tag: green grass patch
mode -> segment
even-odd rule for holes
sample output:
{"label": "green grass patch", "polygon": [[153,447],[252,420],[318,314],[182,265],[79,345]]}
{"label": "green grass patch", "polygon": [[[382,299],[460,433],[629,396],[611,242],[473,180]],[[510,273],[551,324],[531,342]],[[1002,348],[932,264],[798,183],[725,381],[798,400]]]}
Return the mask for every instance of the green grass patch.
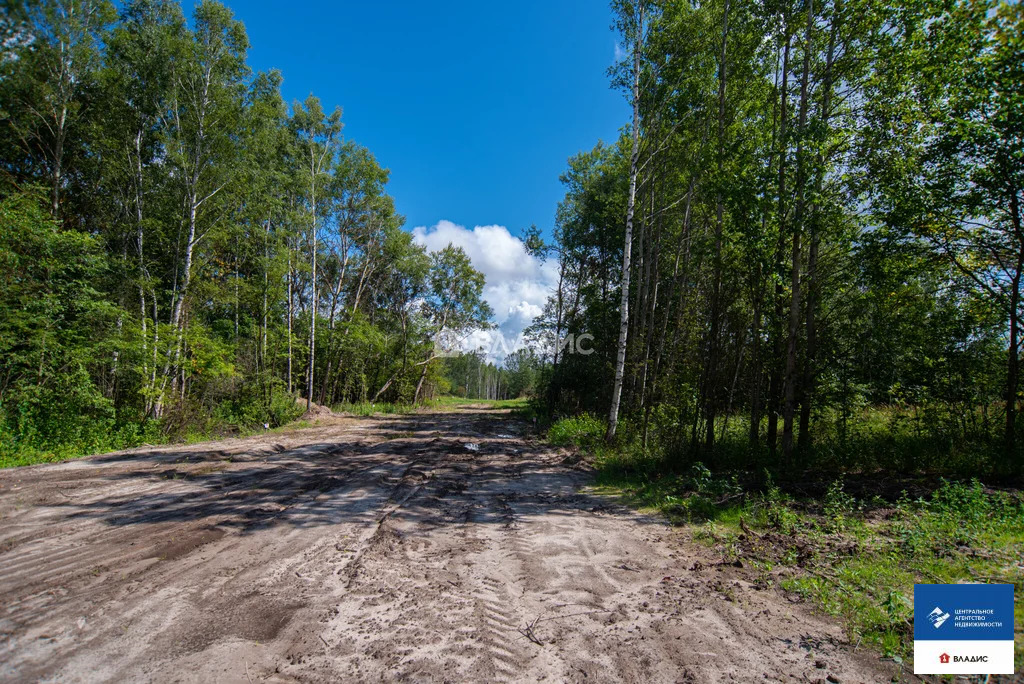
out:
{"label": "green grass patch", "polygon": [[511,409],[515,411],[520,411],[528,408],[528,399],[494,400],[470,399],[453,396],[445,396],[427,400],[420,406],[411,404],[383,402],[374,402],[344,403],[333,406],[332,410],[358,416],[387,415],[400,415],[413,413],[420,408],[437,409],[455,408],[468,405],[478,406],[482,409]]}
{"label": "green grass patch", "polygon": [[444,396],[434,398],[426,401],[424,405],[431,408],[455,408],[461,406],[469,405],[478,406],[482,409],[485,407],[497,410],[511,409],[515,410],[528,408],[529,400],[525,398],[495,400],[475,399],[471,399],[455,396]]}
{"label": "green grass patch", "polygon": [[160,422],[151,420],[140,423],[128,423],[120,425],[110,425],[108,431],[92,430],[87,434],[79,434],[76,439],[49,444],[42,440],[26,439],[13,434],[0,427],[0,468],[18,467],[43,463],[55,463],[94,454],[111,452],[147,444],[155,445],[166,443],[171,439],[163,432]]}
{"label": "green grass patch", "polygon": [[573,446],[592,451],[600,447],[604,439],[607,428],[605,422],[593,416],[586,414],[561,419],[552,424],[548,430],[548,440],[553,444],[560,446]]}
{"label": "green grass patch", "polygon": [[303,411],[291,395],[275,390],[267,402],[255,392],[225,401],[209,411],[197,405],[178,405],[161,420],[130,421],[118,422],[113,419],[91,423],[88,430],[66,431],[73,436],[63,436],[59,439],[45,436],[35,429],[24,429],[16,435],[4,422],[0,420],[0,468],[18,467],[42,463],[51,463],[147,445],[190,444],[231,437],[241,437],[264,433],[274,431],[304,427],[309,423],[295,421]]}
{"label": "green grass patch", "polygon": [[418,408],[414,405],[385,402],[361,402],[357,403],[344,403],[333,406],[332,410],[336,412],[365,417],[376,415],[401,415],[413,413]]}
{"label": "green grass patch", "polygon": [[1016,586],[1015,668],[1024,670],[1024,498],[1019,491],[989,489],[977,481],[940,481],[929,491],[911,499],[905,492],[895,500],[853,497],[838,479],[814,497],[796,497],[774,483],[770,476],[742,482],[738,476],[716,475],[699,463],[682,472],[671,472],[663,461],[635,450],[598,447],[592,452],[597,470],[597,492],[619,495],[635,507],[662,512],[675,524],[689,526],[695,539],[714,548],[726,563],[739,560],[756,575],[754,582],[799,595],[842,623],[850,642],[874,649],[884,656],[912,668],[913,622],[913,587],[915,583],[1008,583]]}
{"label": "green grass patch", "polygon": [[[806,558],[785,587],[815,601],[824,611],[842,620],[851,641],[862,642],[897,660],[909,660],[912,651],[914,583],[1006,583],[1015,585],[1016,668],[1024,666],[1024,648],[1020,636],[1024,610],[1021,592],[1024,587],[1024,502],[1019,493],[988,490],[975,480],[968,483],[946,482],[929,496],[911,500],[907,496],[892,504],[850,501],[851,507],[840,512],[830,511],[828,498],[820,512],[796,512],[793,519],[795,531],[788,549],[802,544]],[[774,534],[782,529],[772,519],[771,507],[794,506],[783,503],[761,504],[760,515],[751,515],[754,530],[762,530],[778,544]]]}

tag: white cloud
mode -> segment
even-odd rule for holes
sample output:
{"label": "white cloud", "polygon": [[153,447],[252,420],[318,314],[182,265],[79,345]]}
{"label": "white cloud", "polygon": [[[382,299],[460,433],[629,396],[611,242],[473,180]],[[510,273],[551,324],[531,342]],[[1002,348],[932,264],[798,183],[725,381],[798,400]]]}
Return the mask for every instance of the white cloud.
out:
{"label": "white cloud", "polygon": [[[542,311],[542,307],[557,283],[557,264],[551,260],[543,262],[528,253],[523,242],[500,225],[476,226],[471,230],[447,220],[442,220],[432,227],[416,226],[412,232],[415,242],[425,247],[431,252],[438,251],[450,244],[462,247],[471,260],[475,268],[484,274],[486,281],[483,295],[494,311],[494,318],[499,327],[498,331],[478,331],[471,336],[465,348],[475,348],[480,343],[493,348],[497,336],[503,336],[510,344]],[[505,354],[496,350],[490,354],[492,362],[501,362]]]}

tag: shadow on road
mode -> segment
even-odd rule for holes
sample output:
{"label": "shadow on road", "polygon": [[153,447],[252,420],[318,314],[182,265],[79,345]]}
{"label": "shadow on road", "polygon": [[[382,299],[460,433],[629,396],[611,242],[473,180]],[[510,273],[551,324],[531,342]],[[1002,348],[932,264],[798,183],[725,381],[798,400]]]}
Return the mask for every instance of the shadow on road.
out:
{"label": "shadow on road", "polygon": [[[54,522],[95,519],[113,527],[166,523],[203,523],[248,533],[274,526],[311,527],[373,517],[400,506],[403,519],[434,524],[508,524],[507,506],[493,504],[515,500],[520,509],[569,514],[585,510],[603,512],[626,510],[606,498],[579,492],[590,476],[586,469],[565,463],[565,454],[525,436],[530,426],[496,412],[423,414],[359,419],[365,429],[338,439],[322,439],[323,430],[315,428],[294,433],[287,447],[270,434],[240,448],[238,443],[217,442],[186,447],[100,456],[89,460],[97,472],[84,480],[79,469],[62,488],[64,499],[49,504],[61,511]],[[74,487],[87,487],[102,494],[85,502],[68,495]],[[312,442],[301,443],[302,435],[308,434]]]}

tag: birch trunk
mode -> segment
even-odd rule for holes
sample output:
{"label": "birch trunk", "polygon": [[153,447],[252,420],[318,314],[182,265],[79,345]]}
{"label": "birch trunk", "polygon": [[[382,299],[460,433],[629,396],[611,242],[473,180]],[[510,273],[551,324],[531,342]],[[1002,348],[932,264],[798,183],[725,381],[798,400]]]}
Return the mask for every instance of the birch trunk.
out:
{"label": "birch trunk", "polygon": [[632,119],[629,188],[621,281],[620,324],[619,336],[609,418],[606,440],[611,442],[615,436],[618,422],[628,336],[629,318],[629,291],[633,224],[636,196],[640,141],[639,137],[640,115],[639,107],[641,60],[644,14],[644,9],[641,4],[637,10],[638,14],[633,50],[632,107]]}

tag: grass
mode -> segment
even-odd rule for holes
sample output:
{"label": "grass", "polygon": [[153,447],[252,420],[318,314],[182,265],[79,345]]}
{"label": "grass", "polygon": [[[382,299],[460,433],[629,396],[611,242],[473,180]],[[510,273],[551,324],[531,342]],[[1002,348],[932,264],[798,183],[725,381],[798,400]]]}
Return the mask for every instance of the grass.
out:
{"label": "grass", "polygon": [[[252,402],[226,402],[213,411],[203,411],[193,407],[186,420],[182,420],[180,415],[170,415],[161,420],[150,419],[140,422],[127,422],[96,427],[84,435],[80,430],[73,439],[54,444],[29,434],[18,438],[5,430],[0,420],[0,468],[7,468],[66,461],[86,456],[106,453],[148,445],[192,444],[230,437],[243,437],[305,427],[311,423],[296,420],[303,411],[290,395],[274,395],[269,411],[255,407]],[[263,427],[264,423],[275,426],[268,430]]]}
{"label": "grass", "polygon": [[493,400],[471,399],[454,396],[444,396],[427,400],[420,405],[379,402],[373,403],[369,402],[347,403],[335,405],[332,410],[358,416],[387,415],[400,415],[412,413],[422,408],[437,409],[454,408],[470,404],[499,410],[504,409],[522,410],[528,407],[528,399]]}
{"label": "grass", "polygon": [[[816,602],[822,609],[844,621],[850,641],[863,641],[895,659],[907,659],[912,650],[912,600],[914,583],[1013,583],[1018,597],[1024,586],[1024,503],[1019,494],[987,490],[976,480],[969,483],[945,482],[929,496],[913,500],[906,496],[894,504],[859,502],[851,498],[837,511],[830,511],[827,497],[823,512],[798,514],[794,517],[795,537],[807,539],[812,550],[804,571],[785,581],[784,587]],[[1015,645],[1015,663],[1018,670],[1024,665],[1024,647],[1019,636]],[[1018,636],[1024,617],[1024,601],[1015,602],[1015,621]],[[762,516],[756,519],[764,530],[772,531],[771,521]]]}
{"label": "grass", "polygon": [[[834,408],[821,408],[812,418],[812,447],[800,458],[805,467],[837,473],[857,471],[926,472],[968,477],[981,473],[998,473],[1005,465],[1000,420],[982,407],[880,405],[869,405],[846,414]],[[750,419],[740,412],[721,417],[716,423],[715,447],[712,452],[701,454],[700,458],[717,469],[777,467],[777,459],[768,450],[764,438],[768,430],[768,420],[763,418],[758,430],[763,440],[754,448],[749,443]],[[692,415],[677,407],[661,405],[653,410],[648,421],[648,443],[683,460],[692,460],[694,419]],[[626,418],[620,422],[621,443],[635,441],[643,426]],[[778,432],[781,438],[783,424],[779,417]]]}
{"label": "grass", "polygon": [[[260,424],[230,416],[210,418],[200,424],[194,424],[176,434],[168,434],[159,420],[151,420],[141,424],[129,423],[108,431],[97,431],[93,438],[44,448],[31,446],[0,430],[0,468],[7,468],[64,461],[85,456],[112,452],[144,445],[162,445],[178,443],[191,444],[229,437],[242,437],[307,427],[313,424],[307,421],[283,419],[282,425],[266,430]],[[423,406],[441,409],[471,404],[497,409],[508,409],[528,417],[530,410],[527,399],[501,400],[493,401],[455,397],[441,397],[427,401]],[[332,410],[358,416],[387,415],[401,415],[415,412],[419,407],[407,404],[362,402],[336,405]],[[287,406],[293,418],[299,413],[294,400],[288,397]]]}
{"label": "grass", "polygon": [[475,399],[471,399],[455,396],[444,396],[428,400],[425,405],[432,408],[451,408],[469,404],[489,407],[498,410],[510,409],[514,410],[527,408],[529,403],[528,399],[524,398],[496,400]]}
{"label": "grass", "polygon": [[91,454],[104,453],[130,448],[144,444],[157,444],[169,442],[169,437],[163,433],[158,422],[152,420],[142,423],[128,423],[117,427],[113,426],[106,432],[95,431],[89,436],[80,436],[74,441],[51,445],[38,445],[32,440],[18,439],[0,426],[0,468],[10,468],[45,463],[53,463],[69,460]]}
{"label": "grass", "polygon": [[83,443],[63,445],[52,449],[21,448],[5,450],[0,444],[0,469],[47,463],[57,463],[87,456],[108,453],[143,446],[161,446],[173,444],[191,445],[226,438],[240,438],[263,434],[270,434],[284,432],[312,426],[312,421],[297,420],[269,429],[246,426],[235,429],[220,426],[207,430],[191,430],[180,436],[168,435],[161,431],[157,422],[152,420],[148,429],[133,434],[135,438],[110,440],[98,443]]}
{"label": "grass", "polygon": [[386,402],[360,402],[356,403],[345,403],[334,405],[331,409],[336,412],[363,417],[378,415],[402,415],[412,413],[417,410],[416,406],[408,404],[401,404]]}
{"label": "grass", "polygon": [[988,489],[976,480],[961,482],[941,480],[931,493],[912,498],[905,493],[894,501],[855,498],[846,492],[841,479],[831,483],[822,497],[800,498],[790,495],[766,477],[762,487],[742,486],[737,478],[717,477],[698,463],[687,474],[667,475],[638,459],[605,454],[597,458],[598,490],[622,495],[635,506],[662,512],[674,523],[687,526],[693,538],[715,549],[726,563],[739,560],[756,574],[755,583],[799,595],[842,623],[850,642],[874,648],[884,656],[911,668],[913,639],[913,588],[915,583],[1006,583],[1015,585],[1016,669],[1024,668],[1024,640],[1020,637],[1024,614],[1024,499],[1020,492]]}
{"label": "grass", "polygon": [[[860,473],[847,482],[814,472],[788,472],[786,483],[776,484],[769,473],[741,469],[752,462],[745,450],[746,426],[738,419],[723,436],[726,442],[735,429],[735,458],[719,458],[720,467],[733,467],[716,474],[699,462],[683,469],[679,460],[670,461],[657,450],[655,438],[650,449],[642,449],[628,423],[617,445],[606,445],[602,439],[604,422],[592,417],[580,416],[556,421],[548,431],[549,442],[580,448],[589,454],[597,471],[596,491],[620,496],[635,507],[664,514],[673,524],[685,526],[695,540],[713,548],[728,563],[738,561],[752,573],[754,584],[802,597],[841,622],[851,643],[873,648],[887,658],[911,668],[913,640],[913,589],[915,583],[1006,583],[1015,585],[1015,667],[1024,670],[1024,559],[1024,497],[1019,490],[996,490],[972,480],[920,475],[902,478],[877,473],[908,472],[897,467],[923,455],[921,443],[891,441],[885,457],[854,455],[847,444],[841,459],[826,448],[825,460],[835,473],[850,463],[860,463]],[[887,408],[870,414],[864,423],[851,428],[877,441],[900,415]]]}

